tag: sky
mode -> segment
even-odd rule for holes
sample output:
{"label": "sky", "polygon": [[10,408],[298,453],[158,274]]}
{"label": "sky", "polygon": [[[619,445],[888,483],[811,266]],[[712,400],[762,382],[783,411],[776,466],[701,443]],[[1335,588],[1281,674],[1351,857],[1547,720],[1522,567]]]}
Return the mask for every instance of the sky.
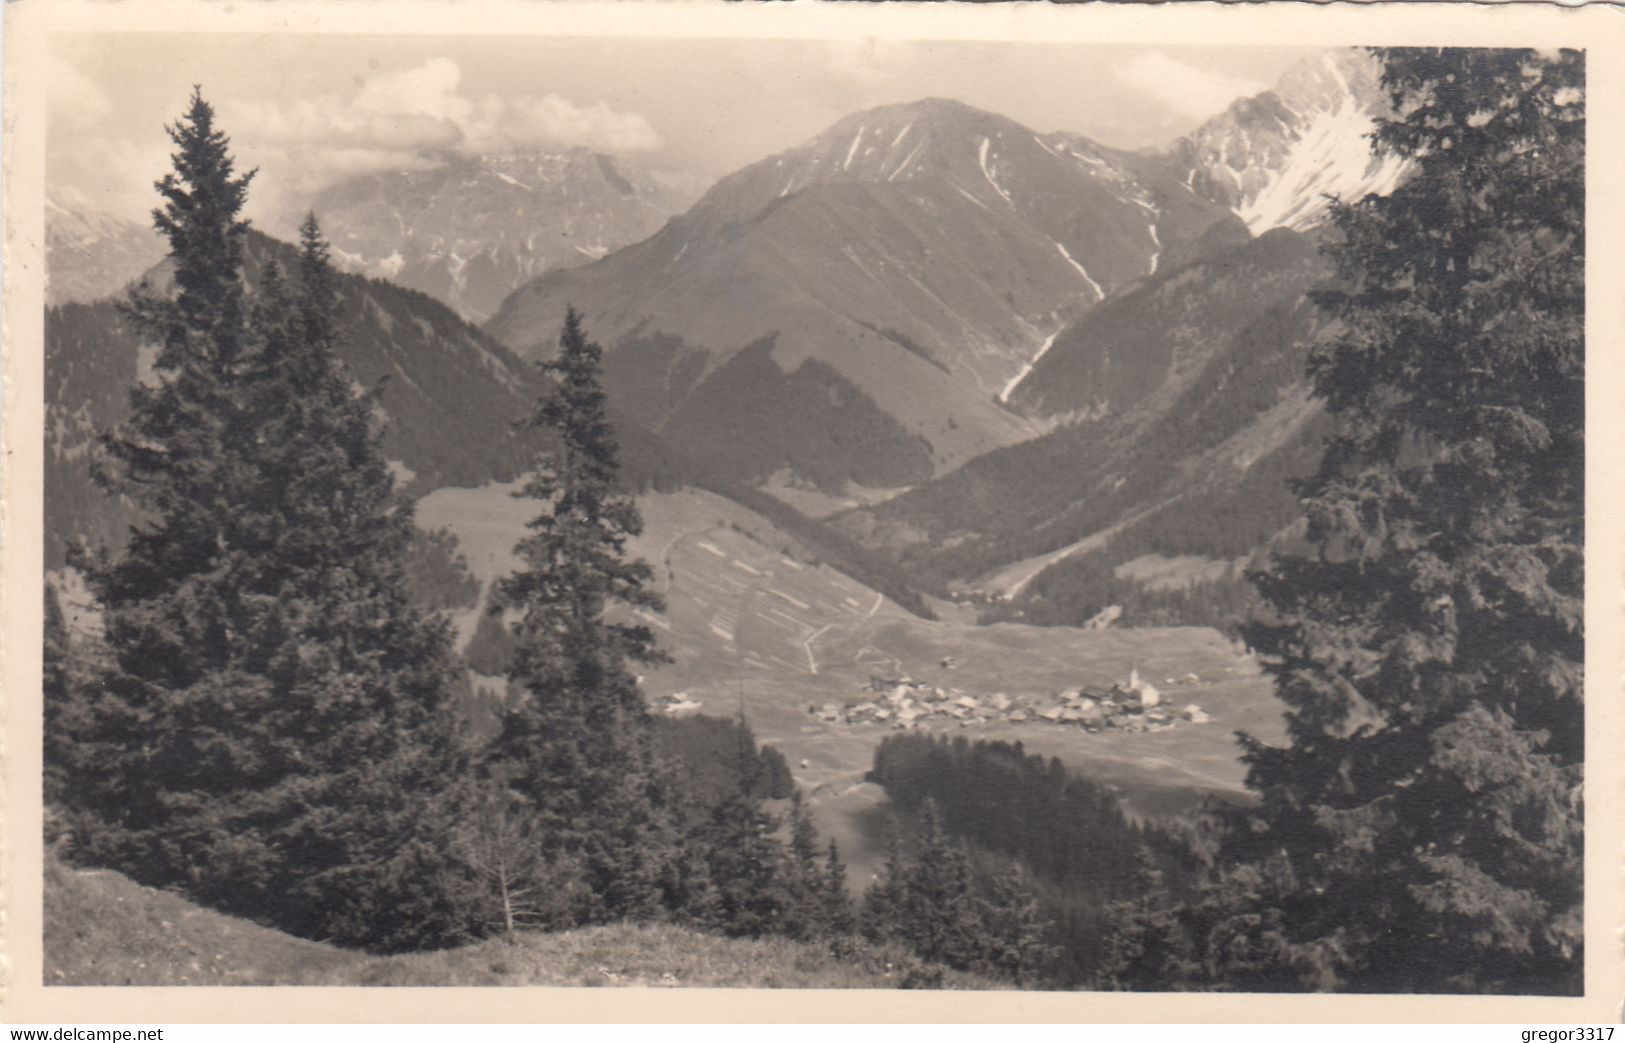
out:
{"label": "sky", "polygon": [[1267,90],[1288,66],[1313,52],[1303,47],[1215,47],[871,40],[757,40],[245,34],[98,33],[56,37],[47,87],[47,186],[63,202],[142,221],[155,202],[151,183],[169,167],[165,127],[183,113],[192,85],[200,85],[243,168],[259,168],[246,211],[258,222],[304,209],[318,190],[354,173],[431,166],[448,153],[504,152],[582,146],[615,154],[654,170],[709,180],[807,140],[852,111],[925,97],[949,97],[1008,116],[1040,132],[1072,130],[1114,147],[1163,146],[1241,97]]}

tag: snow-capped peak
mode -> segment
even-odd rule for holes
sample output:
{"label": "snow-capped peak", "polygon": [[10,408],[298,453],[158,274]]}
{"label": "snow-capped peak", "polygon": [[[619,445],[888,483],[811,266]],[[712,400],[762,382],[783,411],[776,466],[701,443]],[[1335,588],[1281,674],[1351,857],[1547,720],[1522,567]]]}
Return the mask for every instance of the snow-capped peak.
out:
{"label": "snow-capped peak", "polygon": [[1345,49],[1314,56],[1289,68],[1273,89],[1255,97],[1240,100],[1178,144],[1175,151],[1189,167],[1184,180],[1195,191],[1231,207],[1256,235],[1275,227],[1305,230],[1324,221],[1331,197],[1349,200],[1392,191],[1408,172],[1403,160],[1377,153],[1370,138],[1377,117],[1388,111],[1375,60],[1359,49]]}

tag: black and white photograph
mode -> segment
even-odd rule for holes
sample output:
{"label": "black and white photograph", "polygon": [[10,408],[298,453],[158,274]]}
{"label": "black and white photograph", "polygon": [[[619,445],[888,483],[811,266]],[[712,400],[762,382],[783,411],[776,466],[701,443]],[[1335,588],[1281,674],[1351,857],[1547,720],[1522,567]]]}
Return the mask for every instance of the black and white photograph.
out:
{"label": "black and white photograph", "polygon": [[1325,34],[1067,38],[929,32],[940,12],[918,10],[918,34],[778,35],[770,8],[744,9],[751,31],[640,33],[628,3],[581,31],[414,32],[378,17],[367,31],[75,24],[35,40],[41,119],[41,410],[20,437],[39,440],[42,523],[26,586],[7,560],[8,614],[42,601],[39,629],[5,651],[38,671],[37,738],[40,987],[505,987],[1016,992],[1089,997],[1118,993],[1351,994],[1621,1000],[1587,990],[1587,946],[1619,949],[1618,925],[1587,937],[1587,901],[1619,891],[1618,872],[1586,882],[1587,104],[1593,61],[1583,32],[1460,45]]}

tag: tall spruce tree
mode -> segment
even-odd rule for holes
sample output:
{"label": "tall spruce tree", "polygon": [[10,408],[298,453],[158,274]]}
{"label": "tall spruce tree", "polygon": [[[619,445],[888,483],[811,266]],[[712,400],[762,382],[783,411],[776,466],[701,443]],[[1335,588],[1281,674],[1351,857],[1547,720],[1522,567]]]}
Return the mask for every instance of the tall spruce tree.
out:
{"label": "tall spruce tree", "polygon": [[432,805],[456,765],[445,698],[451,662],[448,630],[414,611],[406,597],[402,562],[410,532],[410,510],[399,503],[373,428],[370,403],[353,395],[334,352],[337,304],[323,242],[310,221],[296,283],[271,266],[257,301],[244,283],[242,206],[249,178],[235,176],[227,142],[198,92],[184,119],[171,129],[176,170],[157,184],[165,203],[154,219],[172,246],[173,293],[142,287],[133,293],[126,313],[140,333],[157,342],[156,385],[133,390],[130,421],[104,441],[113,465],[106,481],[145,509],[123,552],[90,561],[89,578],[103,607],[113,663],[101,675],[75,744],[97,759],[70,787],[82,851],[150,883],[181,887],[206,902],[309,936],[389,949],[442,941],[456,932],[459,912],[441,888]]}
{"label": "tall spruce tree", "polygon": [[823,908],[822,920],[827,931],[836,935],[852,934],[857,924],[848,887],[846,866],[842,860],[836,839],[832,837],[827,848],[822,882]]}
{"label": "tall spruce tree", "polygon": [[303,224],[297,273],[286,282],[274,264],[268,266],[252,313],[260,345],[246,382],[255,416],[257,469],[262,481],[263,530],[269,542],[263,589],[275,592],[263,619],[262,658],[253,664],[269,676],[279,697],[269,721],[295,770],[258,797],[263,820],[276,823],[272,837],[291,874],[276,885],[285,918],[299,908],[310,933],[381,948],[401,948],[454,937],[463,927],[455,896],[443,887],[448,830],[459,815],[452,804],[467,766],[456,741],[455,662],[447,623],[414,607],[405,568],[413,537],[411,504],[399,496],[380,446],[372,397],[355,393],[336,351],[341,338],[340,301],[326,243],[313,214]]}
{"label": "tall spruce tree", "polygon": [[1288,707],[1288,746],[1246,741],[1249,780],[1262,802],[1230,836],[1221,863],[1238,867],[1213,891],[1198,929],[1223,977],[1242,987],[1570,993],[1580,988],[1582,704],[1584,66],[1579,52],[1404,49],[1379,52],[1397,117],[1378,123],[1377,144],[1410,160],[1412,174],[1393,194],[1336,207],[1334,258],[1342,287],[1319,298],[1341,331],[1311,357],[1311,378],[1339,427],[1318,474],[1303,487],[1313,555],[1277,557],[1256,580],[1275,615],[1249,629]]}
{"label": "tall spruce tree", "polygon": [[731,936],[757,936],[774,933],[800,934],[804,926],[792,875],[794,867],[775,834],[782,823],[765,809],[761,793],[764,771],[750,739],[750,731],[741,712],[739,719],[734,793],[715,807],[710,821],[700,833],[708,864],[708,878],[716,890],[711,919],[705,925]]}
{"label": "tall spruce tree", "polygon": [[786,886],[790,896],[790,907],[779,932],[800,938],[809,938],[831,933],[832,927],[829,921],[828,891],[815,825],[800,789],[794,786],[791,791],[791,805],[787,821],[789,832],[784,870]]}
{"label": "tall spruce tree", "polygon": [[609,620],[610,607],[661,610],[661,598],[646,586],[653,575],[645,562],[626,558],[625,542],[642,531],[635,501],[617,487],[618,453],[600,381],[601,349],[587,337],[573,308],[564,322],[557,357],[543,365],[557,382],[524,423],[554,436],[518,495],[541,502],[541,510],[528,524],[531,533],[516,546],[523,568],[498,583],[495,607],[518,615],[509,678],[525,697],[508,711],[487,758],[487,768],[533,802],[549,857],[578,867],[588,899],[578,915],[586,921],[653,916],[661,906],[665,862],[672,854],[674,817],[670,785],[653,751],[648,709],[628,664],[663,661],[648,626]]}
{"label": "tall spruce tree", "polygon": [[103,440],[111,466],[103,482],[146,507],[150,517],[132,529],[123,556],[86,561],[89,582],[106,612],[106,635],[115,663],[97,689],[92,719],[72,741],[102,764],[103,771],[72,780],[74,810],[87,813],[78,838],[82,850],[152,883],[184,881],[195,859],[200,865],[207,853],[189,850],[214,831],[185,828],[184,823],[207,816],[212,798],[241,784],[232,749],[238,702],[250,712],[263,698],[252,677],[236,674],[230,657],[238,636],[248,627],[243,606],[227,576],[250,569],[258,547],[238,529],[240,491],[254,483],[246,458],[252,429],[236,391],[249,341],[242,263],[245,225],[238,217],[252,175],[236,176],[226,137],[214,128],[212,108],[195,92],[185,118],[167,130],[176,146],[173,171],[156,184],[165,204],[154,212],[155,226],[169,239],[174,277],[172,295],[143,285],[132,292],[124,310],[133,327],[156,346],[156,385],[132,389],[130,421]]}

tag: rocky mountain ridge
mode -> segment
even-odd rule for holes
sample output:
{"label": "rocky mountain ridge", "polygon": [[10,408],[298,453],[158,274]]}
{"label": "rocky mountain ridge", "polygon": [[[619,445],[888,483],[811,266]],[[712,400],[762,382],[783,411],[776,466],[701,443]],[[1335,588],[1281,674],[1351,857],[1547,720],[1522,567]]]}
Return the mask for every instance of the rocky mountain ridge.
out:
{"label": "rocky mountain ridge", "polygon": [[1205,198],[1231,208],[1255,235],[1279,226],[1301,231],[1317,227],[1326,217],[1330,195],[1350,202],[1371,193],[1387,194],[1407,175],[1407,165],[1399,159],[1375,153],[1368,138],[1377,117],[1390,114],[1390,104],[1379,82],[1377,61],[1360,49],[1345,48],[1313,56],[1289,68],[1273,89],[1253,97],[1240,99],[1167,150],[1190,187]]}
{"label": "rocky mountain ridge", "polygon": [[167,247],[150,225],[138,224],[98,209],[92,202],[71,195],[47,196],[45,208],[45,248],[46,296],[47,304],[88,303],[117,293],[163,257]]}
{"label": "rocky mountain ridge", "polygon": [[581,147],[563,152],[480,156],[447,155],[429,169],[373,173],[347,179],[322,191],[311,203],[331,238],[336,260],[351,270],[429,293],[475,323],[488,318],[513,289],[545,271],[583,264],[651,234],[689,200],[686,192],[625,161]]}

